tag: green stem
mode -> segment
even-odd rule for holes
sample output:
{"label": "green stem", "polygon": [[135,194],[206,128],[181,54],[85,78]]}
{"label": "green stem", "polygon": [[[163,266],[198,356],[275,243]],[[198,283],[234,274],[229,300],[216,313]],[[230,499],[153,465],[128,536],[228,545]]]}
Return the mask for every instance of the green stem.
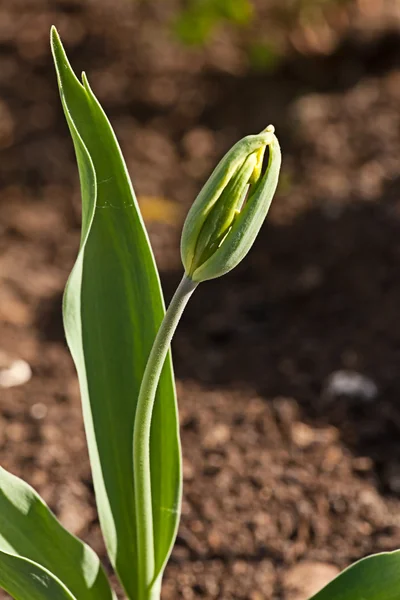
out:
{"label": "green stem", "polygon": [[156,393],[161,373],[172,338],[184,309],[197,284],[184,275],[173,297],[158,331],[147,362],[139,393],[135,417],[133,444],[133,454],[137,535],[138,557],[139,600],[156,600],[157,596],[153,594],[152,587],[155,576],[155,559],[150,462],[150,435],[152,416]]}

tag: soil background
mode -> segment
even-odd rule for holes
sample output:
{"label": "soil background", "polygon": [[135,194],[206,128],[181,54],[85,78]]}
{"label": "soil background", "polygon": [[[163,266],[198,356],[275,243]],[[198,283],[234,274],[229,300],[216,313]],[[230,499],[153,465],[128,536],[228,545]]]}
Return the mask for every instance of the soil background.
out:
{"label": "soil background", "polygon": [[[218,159],[239,138],[274,123],[283,148],[284,162],[279,190],[267,222],[250,254],[236,270],[220,280],[201,285],[188,306],[173,345],[179,399],[184,460],[184,495],[182,525],[164,580],[163,599],[304,600],[345,566],[366,554],[400,547],[400,270],[400,2],[367,0],[333,4],[317,21],[281,20],[272,2],[254,2],[259,18],[247,29],[222,24],[202,47],[187,47],[173,37],[169,24],[181,7],[179,2],[0,0],[0,368],[24,359],[33,373],[25,384],[0,388],[0,464],[33,484],[68,529],[89,542],[109,569],[97,520],[76,376],[64,339],[61,317],[61,294],[76,255],[79,239],[80,203],[76,164],[60,104],[49,50],[48,33],[51,23],[58,27],[75,71],[85,70],[119,137],[150,234],[167,301],[180,278],[179,233],[186,211]],[[277,41],[279,56],[267,69],[256,68],[247,51],[251,40],[261,34]]]}

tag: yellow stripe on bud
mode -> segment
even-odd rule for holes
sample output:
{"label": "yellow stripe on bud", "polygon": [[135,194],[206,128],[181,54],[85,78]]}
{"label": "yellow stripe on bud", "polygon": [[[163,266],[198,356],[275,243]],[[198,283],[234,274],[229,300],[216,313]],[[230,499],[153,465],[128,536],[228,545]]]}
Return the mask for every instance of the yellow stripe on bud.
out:
{"label": "yellow stripe on bud", "polygon": [[[279,144],[274,134],[274,126],[269,126],[261,134],[244,137],[222,159],[203,188],[189,211],[183,228],[181,244],[181,253],[186,275],[194,281],[198,282],[218,277],[235,267],[250,249],[267,214],[278,180],[281,158]],[[268,146],[269,150],[268,166],[263,176],[262,169],[265,151]]]}

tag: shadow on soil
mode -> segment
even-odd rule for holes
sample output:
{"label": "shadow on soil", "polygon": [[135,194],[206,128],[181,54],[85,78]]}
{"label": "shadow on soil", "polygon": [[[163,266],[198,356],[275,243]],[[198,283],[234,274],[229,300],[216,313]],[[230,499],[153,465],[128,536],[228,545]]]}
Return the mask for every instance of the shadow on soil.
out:
{"label": "shadow on soil", "polygon": [[[200,285],[187,307],[174,342],[174,360],[177,379],[197,381],[208,388],[253,390],[269,402],[276,396],[293,397],[300,407],[302,420],[318,426],[332,424],[340,430],[342,439],[352,452],[372,458],[382,492],[393,493],[389,486],[394,467],[400,460],[400,407],[399,403],[400,327],[398,317],[400,302],[400,220],[394,192],[400,186],[397,180],[384,203],[379,205],[353,205],[334,220],[315,210],[306,213],[289,226],[266,225],[248,257],[236,270],[223,278]],[[373,380],[378,389],[377,398],[369,401],[361,395],[337,397],[327,401],[325,391],[329,375],[341,369],[356,371]],[[36,323],[44,338],[55,341],[64,339],[60,312],[61,296],[49,303],[41,304]],[[162,279],[167,301],[171,297],[181,273],[162,273]]]}
{"label": "shadow on soil", "polygon": [[[399,404],[400,326],[397,321],[400,302],[400,219],[394,203],[389,199],[384,205],[354,205],[332,221],[315,209],[303,215],[288,227],[265,226],[253,250],[240,267],[224,278],[201,284],[189,304],[176,337],[174,351],[176,374],[179,379],[201,381],[207,388],[252,389],[269,401],[276,396],[287,396],[295,399],[301,407],[302,419],[317,425],[332,424],[340,430],[342,439],[355,454],[372,457],[382,492],[394,492],[388,488],[395,465],[400,459],[400,408]],[[376,398],[370,401],[361,394],[326,399],[326,391],[330,374],[342,369],[358,372],[373,380],[379,390]],[[167,298],[171,296],[178,277],[163,275]]]}

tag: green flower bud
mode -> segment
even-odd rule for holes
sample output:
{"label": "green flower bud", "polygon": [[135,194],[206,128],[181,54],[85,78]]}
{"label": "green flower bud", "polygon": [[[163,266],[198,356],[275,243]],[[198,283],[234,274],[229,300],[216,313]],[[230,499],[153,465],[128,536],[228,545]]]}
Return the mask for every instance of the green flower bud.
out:
{"label": "green flower bud", "polygon": [[[196,282],[200,282],[221,276],[235,267],[244,257],[250,249],[266,217],[277,186],[281,161],[280,147],[274,132],[274,127],[270,125],[260,134],[247,136],[234,145],[217,166],[190,209],[183,227],[181,243],[181,255],[187,277]],[[264,154],[267,147],[269,154],[267,167],[262,174]]]}

